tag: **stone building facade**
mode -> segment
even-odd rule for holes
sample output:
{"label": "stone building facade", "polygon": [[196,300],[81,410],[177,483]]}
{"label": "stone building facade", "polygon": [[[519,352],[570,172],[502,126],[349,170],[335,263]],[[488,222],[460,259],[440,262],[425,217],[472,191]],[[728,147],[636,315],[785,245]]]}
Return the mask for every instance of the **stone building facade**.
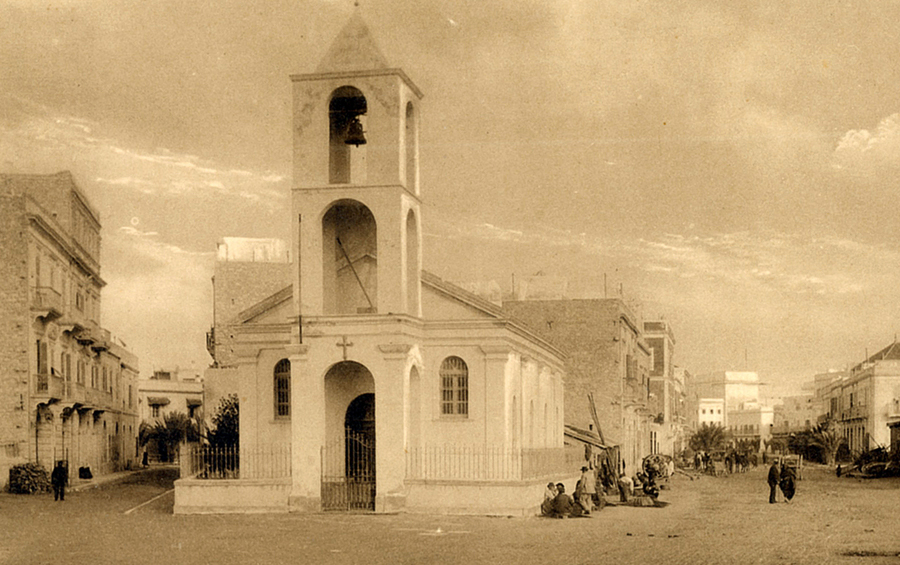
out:
{"label": "stone building facade", "polygon": [[100,218],[68,172],[49,175],[0,175],[0,246],[4,251],[4,260],[0,264],[0,316],[4,338],[0,353],[0,481],[5,483],[9,466],[26,461],[36,462],[49,469],[58,460],[66,461],[70,468],[89,467],[94,475],[116,471],[132,465],[137,453],[137,358],[100,326],[101,290],[105,283],[100,276]]}
{"label": "stone building facade", "polygon": [[653,453],[661,453],[674,457],[680,453],[685,445],[686,413],[683,371],[677,371],[674,362],[675,338],[670,324],[662,319],[657,321],[645,321],[643,325],[644,338],[651,352],[649,399],[649,409],[652,417],[650,446]]}
{"label": "stone building facade", "polygon": [[621,458],[630,473],[638,469],[642,458],[651,453],[650,428],[654,415],[650,410],[650,351],[643,338],[642,324],[630,308],[620,298],[517,301],[505,301],[502,308],[515,319],[520,320],[566,352],[565,423],[586,430],[595,429],[587,395],[592,393],[604,441],[619,446]]}
{"label": "stone building facade", "polygon": [[891,426],[900,420],[900,344],[894,342],[851,368],[849,372],[832,374],[828,380],[824,375],[817,387],[817,397],[826,417],[836,422],[852,454],[891,444]]}

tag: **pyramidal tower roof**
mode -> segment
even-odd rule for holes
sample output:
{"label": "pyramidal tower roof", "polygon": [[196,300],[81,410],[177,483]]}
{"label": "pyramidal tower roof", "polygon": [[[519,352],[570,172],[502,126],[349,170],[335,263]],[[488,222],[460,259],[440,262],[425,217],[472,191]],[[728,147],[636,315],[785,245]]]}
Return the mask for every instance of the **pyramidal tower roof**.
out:
{"label": "pyramidal tower roof", "polygon": [[384,56],[376,44],[365,22],[357,11],[353,15],[334,40],[316,69],[317,73],[377,70],[381,70],[390,68]]}

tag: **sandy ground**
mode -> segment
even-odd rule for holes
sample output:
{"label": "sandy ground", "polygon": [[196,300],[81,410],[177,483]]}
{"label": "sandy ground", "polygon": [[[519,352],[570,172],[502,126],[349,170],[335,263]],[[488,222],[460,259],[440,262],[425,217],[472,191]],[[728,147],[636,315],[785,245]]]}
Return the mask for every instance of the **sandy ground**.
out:
{"label": "sandy ground", "polygon": [[[679,475],[661,495],[665,508],[608,507],[589,518],[560,520],[542,519],[357,514],[172,516],[171,472],[157,471],[132,477],[127,482],[69,494],[64,503],[55,503],[50,495],[24,496],[0,495],[0,563],[180,564],[379,563],[602,563],[607,564],[816,563],[865,564],[900,563],[900,480],[839,479],[824,468],[808,469],[798,485],[798,495],[792,502],[769,505],[764,466],[744,474],[718,478],[704,477],[694,481]],[[132,509],[162,494],[159,498],[128,513]]]}

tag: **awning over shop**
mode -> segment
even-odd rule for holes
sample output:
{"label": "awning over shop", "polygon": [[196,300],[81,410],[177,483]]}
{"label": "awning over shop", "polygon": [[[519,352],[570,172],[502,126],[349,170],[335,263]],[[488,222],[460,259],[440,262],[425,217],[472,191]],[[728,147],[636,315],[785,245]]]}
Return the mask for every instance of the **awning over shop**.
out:
{"label": "awning over shop", "polygon": [[154,406],[152,405],[163,406],[167,405],[171,402],[167,397],[148,397],[148,405]]}

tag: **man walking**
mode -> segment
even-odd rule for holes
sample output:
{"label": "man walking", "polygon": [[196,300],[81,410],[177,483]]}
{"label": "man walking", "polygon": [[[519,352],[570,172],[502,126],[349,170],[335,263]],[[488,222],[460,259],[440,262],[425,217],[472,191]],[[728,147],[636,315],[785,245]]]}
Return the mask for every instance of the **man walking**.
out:
{"label": "man walking", "polygon": [[769,504],[777,503],[776,499],[777,491],[780,478],[780,472],[777,460],[773,460],[772,464],[769,469],[767,481],[770,488]]}
{"label": "man walking", "polygon": [[68,474],[63,462],[60,459],[57,463],[51,474],[51,484],[53,489],[55,501],[64,501],[66,485],[68,481]]}

